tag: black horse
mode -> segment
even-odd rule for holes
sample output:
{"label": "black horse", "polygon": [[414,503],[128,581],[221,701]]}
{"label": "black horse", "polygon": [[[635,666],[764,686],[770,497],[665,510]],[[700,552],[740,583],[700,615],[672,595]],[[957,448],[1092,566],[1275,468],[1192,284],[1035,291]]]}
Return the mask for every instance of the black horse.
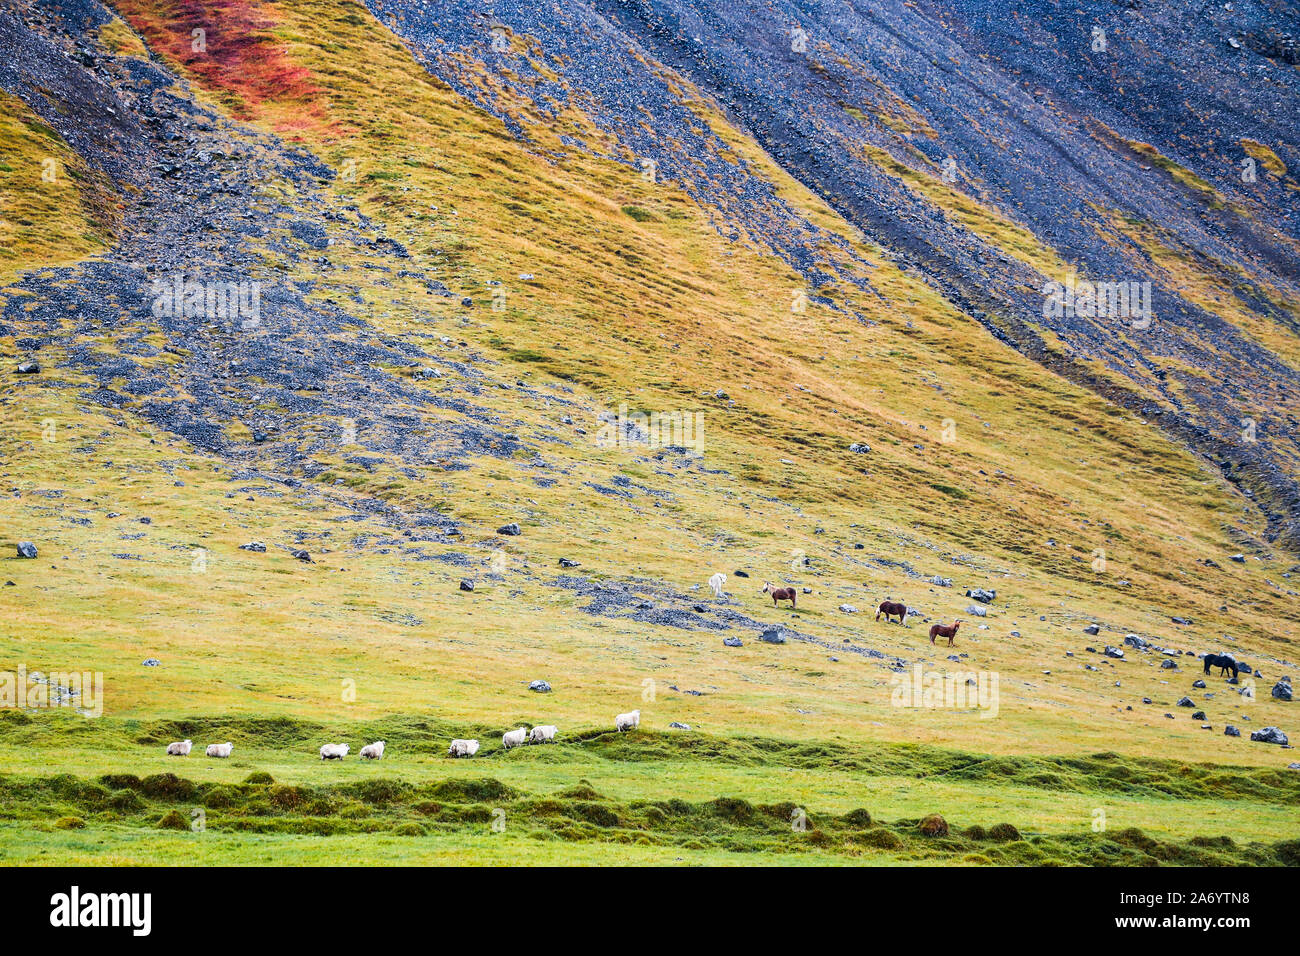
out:
{"label": "black horse", "polygon": [[1231,670],[1234,680],[1238,675],[1238,664],[1230,654],[1215,654],[1207,653],[1204,657],[1204,666],[1203,673],[1209,676],[1212,665],[1220,668],[1220,676],[1224,676],[1226,670]]}

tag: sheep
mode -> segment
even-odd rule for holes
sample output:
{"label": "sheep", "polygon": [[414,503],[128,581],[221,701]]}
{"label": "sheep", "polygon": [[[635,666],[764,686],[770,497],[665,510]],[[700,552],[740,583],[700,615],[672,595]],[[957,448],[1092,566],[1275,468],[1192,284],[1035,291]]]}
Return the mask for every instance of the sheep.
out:
{"label": "sheep", "polygon": [[362,747],[360,751],[360,757],[367,759],[379,759],[383,756],[385,745],[385,741],[379,741]]}
{"label": "sheep", "polygon": [[229,758],[233,750],[233,744],[230,742],[219,744],[212,744],[208,745],[205,752],[207,756],[219,758]]}
{"label": "sheep", "polygon": [[341,744],[327,744],[322,746],[319,752],[322,760],[331,759],[337,759],[341,760],[345,758],[350,749],[349,744],[343,743]]}
{"label": "sheep", "polygon": [[476,753],[479,748],[479,741],[476,739],[454,739],[451,743],[449,750],[449,756],[458,757],[471,757]]}
{"label": "sheep", "polygon": [[615,722],[617,731],[621,732],[639,727],[640,713],[639,709],[627,713],[616,715]]}
{"label": "sheep", "polygon": [[719,599],[724,596],[723,587],[726,580],[726,576],[720,572],[717,572],[708,579],[708,585],[712,590],[715,597]]}
{"label": "sheep", "polygon": [[531,732],[530,742],[533,744],[546,743],[553,743],[557,732],[557,727],[554,725],[535,726]]}
{"label": "sheep", "polygon": [[192,741],[188,739],[183,741],[170,743],[167,747],[166,751],[167,755],[188,756],[192,748]]}
{"label": "sheep", "polygon": [[502,744],[504,749],[510,749],[524,744],[527,738],[528,732],[527,728],[522,727],[515,730],[510,731],[504,734],[502,738]]}

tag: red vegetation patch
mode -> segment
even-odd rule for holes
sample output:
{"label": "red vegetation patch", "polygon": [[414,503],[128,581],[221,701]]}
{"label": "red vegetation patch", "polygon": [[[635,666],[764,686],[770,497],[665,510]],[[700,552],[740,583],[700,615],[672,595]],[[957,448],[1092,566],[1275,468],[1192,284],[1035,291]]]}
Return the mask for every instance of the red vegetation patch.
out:
{"label": "red vegetation patch", "polygon": [[296,106],[295,119],[275,122],[277,130],[299,129],[326,123],[318,86],[312,80],[310,71],[290,61],[283,41],[275,36],[274,7],[252,0],[115,0],[115,6],[156,52],[180,66],[201,85],[219,95],[238,119],[256,119],[264,116],[263,104]]}

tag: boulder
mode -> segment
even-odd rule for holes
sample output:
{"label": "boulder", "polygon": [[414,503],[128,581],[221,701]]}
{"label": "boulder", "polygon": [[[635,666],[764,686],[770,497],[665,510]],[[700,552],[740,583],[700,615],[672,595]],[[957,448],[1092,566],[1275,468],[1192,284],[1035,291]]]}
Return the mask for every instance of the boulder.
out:
{"label": "boulder", "polygon": [[851,614],[858,613],[858,609],[854,606],[849,604],[841,604],[838,609],[844,613]]}
{"label": "boulder", "polygon": [[1192,719],[1197,720],[1203,721],[1208,719],[1204,711],[1197,711],[1192,714]]}
{"label": "boulder", "polygon": [[759,640],[773,644],[782,644],[786,643],[786,638],[782,629],[778,628],[770,628],[763,631],[759,636]]}
{"label": "boulder", "polygon": [[690,725],[675,721],[673,721],[668,725],[669,729],[686,731],[690,731],[691,729]]}
{"label": "boulder", "polygon": [[498,534],[510,536],[518,536],[522,534],[521,529],[518,523],[512,522],[497,529]]}
{"label": "boulder", "polygon": [[1177,701],[1177,706],[1190,708],[1195,706],[1194,702],[1188,697],[1184,696]]}
{"label": "boulder", "polygon": [[1125,636],[1123,643],[1138,649],[1147,649],[1150,645],[1148,641],[1136,634],[1129,634]]}
{"label": "boulder", "polygon": [[29,360],[20,363],[17,368],[18,374],[35,374],[40,372],[40,365],[35,361]]}
{"label": "boulder", "polygon": [[545,680],[538,679],[530,682],[528,686],[528,690],[540,693],[549,693],[552,689],[551,685]]}
{"label": "boulder", "polygon": [[473,592],[475,588],[475,584],[472,580],[462,579],[459,584],[459,590],[467,592]]}
{"label": "boulder", "polygon": [[1225,736],[1240,737],[1240,733],[1239,729],[1232,725],[1227,725],[1224,732]]}
{"label": "boulder", "polygon": [[1250,738],[1253,741],[1262,742],[1286,746],[1289,742],[1287,735],[1278,728],[1270,726],[1251,733]]}
{"label": "boulder", "polygon": [[37,549],[33,543],[24,541],[17,544],[17,557],[25,559],[35,559],[38,555]]}
{"label": "boulder", "polygon": [[738,637],[725,637],[723,641],[724,646],[733,647],[739,647],[743,646],[743,641]]}
{"label": "boulder", "polygon": [[965,596],[985,604],[991,603],[996,597],[996,590],[988,590],[981,588],[975,588],[969,589],[965,592]]}
{"label": "boulder", "polygon": [[267,549],[264,543],[256,541],[254,541],[238,546],[240,550],[259,553],[265,553]]}
{"label": "boulder", "polygon": [[1276,699],[1289,702],[1293,700],[1293,696],[1292,689],[1289,677],[1285,676],[1275,684],[1271,691],[1271,696]]}
{"label": "boulder", "polygon": [[1099,635],[1100,626],[1094,623],[1088,625],[1083,629],[1084,633],[1093,636]]}
{"label": "boulder", "polygon": [[1107,645],[1103,652],[1105,656],[1116,659],[1124,659],[1125,653],[1122,649],[1108,645]]}
{"label": "boulder", "polygon": [[987,608],[980,605],[971,604],[966,609],[966,613],[978,617],[987,617]]}
{"label": "boulder", "polygon": [[1207,686],[1204,680],[1198,679],[1192,684],[1193,688],[1198,689],[1203,689]]}

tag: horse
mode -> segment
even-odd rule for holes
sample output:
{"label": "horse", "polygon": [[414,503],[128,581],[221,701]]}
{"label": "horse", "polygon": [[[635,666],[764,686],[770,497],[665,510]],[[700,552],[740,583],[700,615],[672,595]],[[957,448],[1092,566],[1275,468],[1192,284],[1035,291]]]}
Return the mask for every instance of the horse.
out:
{"label": "horse", "polygon": [[936,624],[931,627],[930,632],[930,640],[933,646],[936,636],[948,638],[948,647],[953,646],[953,641],[957,632],[958,628],[963,621],[957,620],[951,625]]}
{"label": "horse", "polygon": [[775,607],[778,600],[788,600],[792,603],[792,608],[797,608],[796,589],[792,587],[784,588],[775,588],[766,581],[762,593],[770,593]]}
{"label": "horse", "polygon": [[904,624],[907,616],[907,605],[903,603],[892,602],[887,600],[880,603],[875,619],[877,622],[882,613],[886,616],[887,623],[889,623],[892,616],[899,616],[899,624]]}
{"label": "horse", "polygon": [[1203,673],[1208,676],[1212,666],[1219,666],[1221,678],[1227,670],[1231,670],[1235,680],[1238,676],[1239,668],[1234,658],[1229,654],[1216,654],[1206,653],[1203,659],[1204,664]]}
{"label": "horse", "polygon": [[711,576],[708,580],[708,584],[712,590],[715,597],[720,599],[724,596],[723,587],[726,577],[723,573],[719,572]]}

